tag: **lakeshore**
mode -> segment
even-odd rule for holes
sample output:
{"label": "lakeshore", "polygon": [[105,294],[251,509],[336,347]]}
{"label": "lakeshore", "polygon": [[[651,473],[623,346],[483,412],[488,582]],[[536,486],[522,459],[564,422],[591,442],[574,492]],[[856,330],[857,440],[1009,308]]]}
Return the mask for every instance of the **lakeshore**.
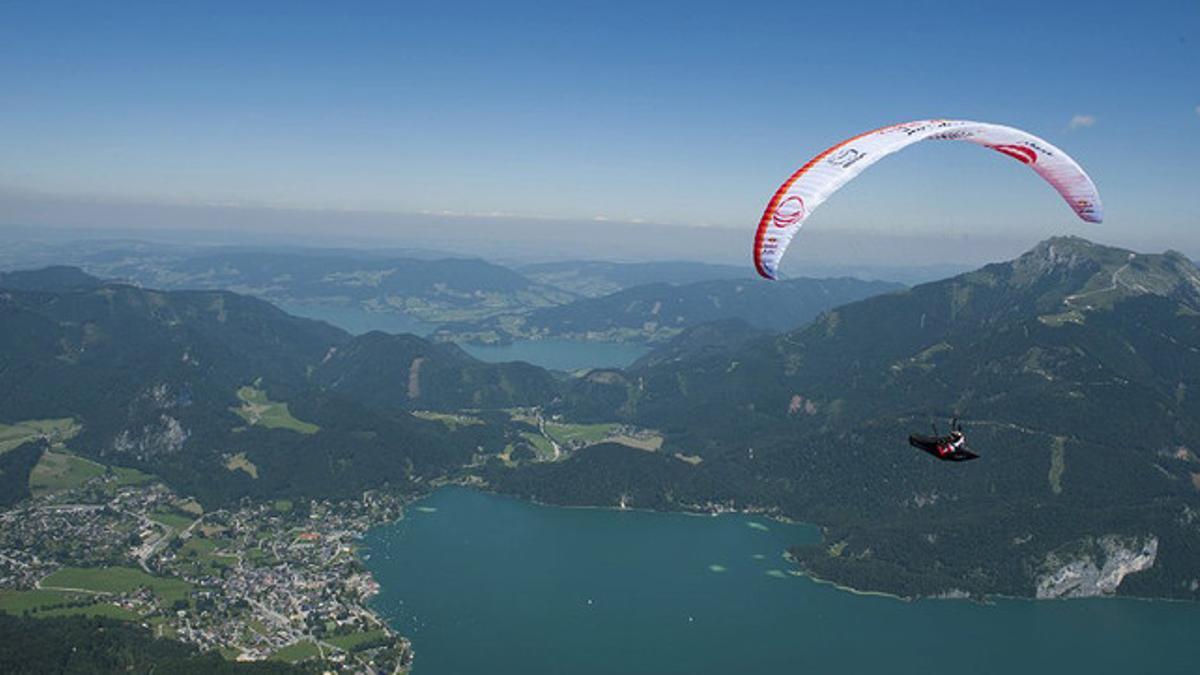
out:
{"label": "lakeshore", "polygon": [[[771,520],[766,531],[748,524],[763,521],[763,515],[724,514],[712,517],[628,510],[549,507],[460,487],[446,487],[409,506],[403,520],[370,529],[363,542],[368,568],[381,587],[369,607],[414,643],[416,675],[464,672],[521,673],[717,673],[799,669],[904,672],[952,671],[1003,673],[1036,668],[1104,673],[1189,672],[1200,651],[1188,634],[1200,614],[1196,605],[1112,598],[1053,602],[996,599],[988,603],[904,600],[884,594],[843,589],[799,574],[782,556],[788,546],[819,537],[817,528]],[[1084,642],[1098,646],[1092,651],[1067,655],[1061,645]]]}

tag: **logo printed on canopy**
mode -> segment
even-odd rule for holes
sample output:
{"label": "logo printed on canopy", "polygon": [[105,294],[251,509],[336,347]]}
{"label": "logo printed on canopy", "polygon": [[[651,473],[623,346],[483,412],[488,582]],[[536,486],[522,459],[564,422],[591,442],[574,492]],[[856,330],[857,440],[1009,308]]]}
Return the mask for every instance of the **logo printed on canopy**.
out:
{"label": "logo printed on canopy", "polygon": [[830,165],[836,166],[845,169],[862,159],[866,154],[859,150],[854,148],[848,148],[840,151],[827,160]]}
{"label": "logo printed on canopy", "polygon": [[1038,157],[1037,152],[1030,148],[1019,145],[992,145],[988,147],[1011,157],[1025,164],[1032,164],[1036,162]]}
{"label": "logo printed on canopy", "polygon": [[775,226],[779,228],[785,228],[798,222],[804,218],[806,214],[806,209],[802,198],[797,195],[789,195],[777,208],[772,217],[772,221]]}

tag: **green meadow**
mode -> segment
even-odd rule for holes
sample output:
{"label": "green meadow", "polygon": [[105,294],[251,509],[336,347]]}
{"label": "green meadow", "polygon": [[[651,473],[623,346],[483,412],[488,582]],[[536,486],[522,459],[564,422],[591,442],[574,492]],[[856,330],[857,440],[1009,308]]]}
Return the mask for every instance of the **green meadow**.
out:
{"label": "green meadow", "polygon": [[249,424],[274,429],[285,429],[305,434],[312,434],[320,430],[319,426],[297,419],[290,412],[286,403],[271,401],[264,390],[249,386],[245,386],[238,389],[237,396],[242,402],[242,407],[232,409]]}
{"label": "green meadow", "polygon": [[91,568],[65,567],[51,574],[42,581],[42,586],[51,589],[76,589],[101,593],[121,593],[130,592],[142,587],[149,588],[156,596],[168,602],[186,598],[192,588],[190,584],[178,579],[153,576],[135,568],[123,567],[103,567]]}

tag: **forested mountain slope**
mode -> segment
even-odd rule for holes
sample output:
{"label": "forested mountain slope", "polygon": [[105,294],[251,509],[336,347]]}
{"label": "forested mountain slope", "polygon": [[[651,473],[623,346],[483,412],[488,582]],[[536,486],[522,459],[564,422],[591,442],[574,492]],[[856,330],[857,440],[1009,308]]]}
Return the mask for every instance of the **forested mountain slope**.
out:
{"label": "forested mountain slope", "polygon": [[[665,485],[654,486],[640,473],[657,471],[653,465],[628,469],[626,496],[659,507],[715,502],[769,508],[828,526],[828,545],[796,551],[806,567],[857,586],[928,594],[953,591],[1061,594],[1096,591],[1098,581],[1077,592],[1053,575],[1071,560],[1103,577],[1106,561],[1124,572],[1111,576],[1124,592],[1192,597],[1196,592],[1200,459],[1200,272],[1180,254],[1142,255],[1070,238],[1050,239],[1012,262],[837,308],[805,328],[776,337],[756,338],[732,350],[704,350],[693,358],[648,358],[646,367],[582,379],[562,401],[561,411],[596,418],[608,416],[667,432],[666,451],[704,459]],[[984,458],[964,465],[943,464],[906,446],[906,436],[957,414],[965,418],[970,443]],[[555,487],[522,475],[501,479],[514,491],[553,501]],[[558,466],[558,483],[587,480]]]}
{"label": "forested mountain slope", "polygon": [[[736,320],[693,326],[625,371],[600,370],[567,380],[526,364],[482,364],[456,348],[405,335],[367,334],[356,338],[324,324],[292,317],[261,301],[222,291],[163,292],[89,280],[61,270],[28,274],[0,289],[0,423],[67,417],[81,428],[69,449],[109,464],[139,466],[209,504],[251,498],[349,496],[374,487],[414,491],[436,479],[480,481],[500,491],[557,503],[680,509],[754,508],[815,522],[826,528],[826,543],[794,550],[799,563],[818,574],[860,587],[912,594],[959,592],[1050,596],[1114,592],[1195,599],[1200,588],[1200,458],[1200,271],[1180,254],[1142,255],[1066,237],[1044,242],[1019,258],[960,276],[836,307],[802,328],[772,336]],[[970,444],[983,458],[961,465],[941,463],[907,446],[906,436],[957,414],[965,419]],[[604,422],[570,432],[618,440],[559,451],[541,424]],[[25,444],[9,458],[18,469],[34,460],[40,446]],[[544,445],[536,460],[514,459],[531,443]]]}
{"label": "forested mountain slope", "polygon": [[[0,424],[39,419],[71,419],[83,430],[71,442],[71,449],[109,464],[134,466],[162,476],[181,491],[213,503],[249,496],[342,496],[385,485],[405,489],[413,482],[453,473],[483,448],[504,447],[502,428],[478,426],[457,429],[409,415],[406,409],[500,406],[552,397],[555,384],[545,371],[523,364],[483,364],[450,346],[435,345],[413,336],[368,335],[357,338],[323,323],[291,316],[262,300],[223,291],[157,291],[119,284],[86,283],[62,290],[38,290],[39,280],[56,289],[61,270],[25,274],[21,288],[0,287]],[[419,357],[426,371],[418,377],[388,378],[389,369],[410,369]],[[254,472],[235,470],[237,465],[256,467]]]}

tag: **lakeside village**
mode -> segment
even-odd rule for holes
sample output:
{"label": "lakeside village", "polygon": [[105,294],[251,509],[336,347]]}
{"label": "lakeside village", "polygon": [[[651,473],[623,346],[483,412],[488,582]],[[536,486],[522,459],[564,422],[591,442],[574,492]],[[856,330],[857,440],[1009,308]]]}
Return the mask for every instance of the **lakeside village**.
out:
{"label": "lakeside village", "polygon": [[[307,662],[331,671],[349,673],[407,673],[414,657],[410,642],[390,629],[366,604],[379,588],[356,554],[357,543],[369,528],[401,518],[406,501],[399,496],[371,490],[352,500],[242,502],[235,508],[207,511],[193,499],[175,493],[156,477],[130,468],[106,466],[72,453],[64,443],[80,430],[74,419],[32,420],[0,428],[0,452],[11,451],[27,440],[46,444],[27,480],[31,496],[0,512],[0,612],[37,617],[92,615],[138,622],[160,637],[178,639],[233,660]],[[555,416],[547,421],[536,408],[509,411],[514,421],[526,423],[525,431],[498,456],[505,465],[563,460],[577,450],[596,443],[614,442],[651,452],[659,451],[663,439],[659,433],[615,424],[571,424]],[[291,417],[283,405],[266,401],[258,390],[247,387],[238,392],[250,408],[242,410],[251,424],[263,423],[263,410],[273,410],[272,422],[291,428],[306,424]],[[484,423],[474,416],[417,411],[413,414],[451,426]],[[242,454],[227,457],[227,468],[257,477],[257,467]],[[480,480],[468,475],[455,482],[470,485]],[[705,510],[716,513],[722,506],[709,504]],[[681,461],[698,462],[699,458],[677,456]]]}
{"label": "lakeside village", "polygon": [[63,476],[75,476],[57,489],[34,486],[34,496],[0,514],[0,611],[37,617],[87,614],[136,621],[160,636],[182,640],[237,660],[272,659],[293,662],[319,658],[328,670],[347,673],[407,673],[413,657],[409,642],[387,627],[366,605],[378,588],[355,554],[356,543],[368,528],[401,517],[403,502],[397,497],[371,492],[357,500],[247,504],[235,510],[204,511],[198,503],[175,494],[155,478],[129,469],[111,469],[65,453]]}

